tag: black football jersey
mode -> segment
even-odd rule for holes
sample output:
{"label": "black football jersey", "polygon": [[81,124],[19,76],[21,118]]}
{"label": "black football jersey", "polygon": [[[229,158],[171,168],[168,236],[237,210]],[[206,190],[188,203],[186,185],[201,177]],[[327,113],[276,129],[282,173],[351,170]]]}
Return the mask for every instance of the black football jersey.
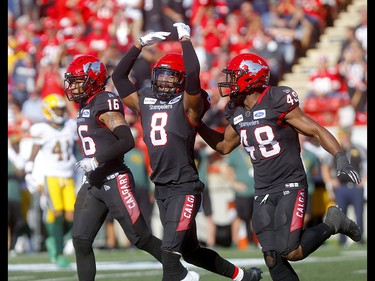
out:
{"label": "black football jersey", "polygon": [[[118,140],[108,127],[98,119],[100,114],[111,111],[116,111],[124,114],[124,108],[121,99],[115,94],[107,91],[103,91],[90,98],[86,104],[79,108],[77,118],[77,130],[81,144],[81,151],[84,157],[94,157]],[[125,171],[126,167],[123,162],[123,155],[121,155],[115,159],[100,164],[98,168],[87,176],[94,181],[102,181],[104,177],[120,171]]]}
{"label": "black football jersey", "polygon": [[267,88],[259,98],[255,106],[251,109],[243,107],[231,108],[229,102],[226,107],[225,112],[228,120],[239,135],[241,139],[241,143],[249,154],[254,168],[255,195],[262,195],[291,188],[307,188],[306,177],[302,160],[300,154],[300,146],[298,133],[287,124],[284,120],[284,116],[299,105],[299,101],[297,93],[291,88],[283,86],[273,86]]}
{"label": "black football jersey", "polygon": [[190,124],[185,112],[183,104],[183,94],[179,95],[167,102],[156,99],[150,88],[145,88],[139,91],[139,102],[141,110],[141,119],[143,131],[143,139],[147,146],[148,152],[150,159],[150,165],[152,169],[151,179],[154,183],[163,184],[169,183],[178,184],[198,180],[198,174],[194,160],[194,145],[196,134],[196,128]]}

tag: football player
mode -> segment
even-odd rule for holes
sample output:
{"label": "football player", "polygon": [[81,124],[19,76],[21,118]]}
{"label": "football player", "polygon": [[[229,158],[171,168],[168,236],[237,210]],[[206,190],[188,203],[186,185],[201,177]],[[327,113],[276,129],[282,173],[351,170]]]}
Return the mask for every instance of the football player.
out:
{"label": "football player", "polygon": [[[42,111],[46,121],[33,124],[30,128],[30,134],[33,143],[30,157],[25,166],[26,179],[29,186],[33,185],[38,186],[44,209],[44,220],[47,234],[46,245],[51,261],[56,262],[58,266],[63,267],[69,266],[69,260],[63,255],[64,243],[64,234],[68,231],[68,237],[72,226],[74,205],[76,198],[74,176],[74,167],[76,160],[74,153],[74,147],[76,144],[76,122],[72,119],[68,118],[66,107],[66,103],[62,95],[54,94],[49,94],[42,101]],[[34,166],[34,162],[38,156],[38,165]]]}
{"label": "football player", "polygon": [[195,218],[201,206],[204,183],[200,180],[194,159],[194,145],[197,129],[200,125],[203,114],[207,111],[210,105],[207,92],[201,88],[199,79],[200,69],[199,62],[190,38],[190,27],[183,23],[175,23],[181,44],[183,54],[173,53],[163,56],[153,67],[151,77],[151,87],[147,87],[138,91],[129,78],[130,71],[143,47],[165,40],[170,32],[152,32],[145,35],[127,52],[116,67],[112,75],[113,81],[124,103],[141,117],[141,121],[143,132],[143,139],[146,144],[152,170],[151,179],[155,186],[155,198],[159,209],[160,217],[164,230],[162,247],[163,281],[178,281],[178,266],[181,256],[187,262],[203,268],[236,281],[246,280],[251,281],[258,281],[261,277],[261,272],[259,268],[242,269],[229,262],[212,249],[201,247],[197,237],[196,223]]}
{"label": "football player", "polygon": [[304,219],[308,197],[306,175],[300,153],[299,133],[305,135],[317,138],[323,148],[335,157],[337,172],[337,176],[344,177],[355,183],[360,182],[359,174],[353,168],[338,142],[330,132],[300,110],[298,94],[289,86],[269,86],[270,69],[266,61],[260,56],[250,53],[245,53],[233,57],[222,71],[225,75],[225,81],[218,83],[219,92],[223,97],[230,96],[225,111],[229,124],[223,133],[213,130],[203,123],[198,132],[212,148],[222,154],[228,154],[241,143],[246,150],[253,163],[255,191],[254,195],[253,226],[261,246],[265,262],[269,270],[272,280],[279,280],[298,281],[299,277],[292,267],[289,261],[295,261],[304,259],[317,249],[333,234],[342,233],[348,236],[354,241],[359,242],[362,233],[356,223],[351,220],[336,206],[329,207],[324,222],[311,228],[303,229]]}
{"label": "football player", "polygon": [[[135,187],[133,174],[123,161],[125,153],[134,148],[135,144],[132,134],[124,115],[123,103],[117,94],[104,90],[109,78],[106,67],[97,57],[89,55],[79,55],[69,65],[65,73],[65,92],[68,99],[78,104],[77,129],[84,158],[76,163],[76,168],[82,169],[85,173],[85,180],[78,192],[74,213],[74,220],[72,232],[73,243],[75,250],[78,276],[79,280],[95,280],[96,270],[95,258],[92,245],[97,234],[106,219],[108,212],[118,221],[130,242],[138,248],[148,252],[161,262],[161,240],[150,233],[135,197]],[[188,271],[180,262],[178,266],[179,280],[190,281],[200,280],[196,273]]]}

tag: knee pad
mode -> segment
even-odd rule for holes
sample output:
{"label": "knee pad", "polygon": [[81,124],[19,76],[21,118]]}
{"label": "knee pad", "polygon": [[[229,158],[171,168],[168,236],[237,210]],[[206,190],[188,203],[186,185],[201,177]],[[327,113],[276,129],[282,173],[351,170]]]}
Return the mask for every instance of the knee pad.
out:
{"label": "knee pad", "polygon": [[271,268],[275,267],[275,266],[277,262],[277,255],[276,251],[272,250],[273,251],[268,251],[264,252],[264,259],[267,266],[267,267],[271,269]]}
{"label": "knee pad", "polygon": [[92,251],[92,243],[90,240],[75,238],[72,239],[72,240],[74,248],[76,252],[84,253],[88,253],[88,252]]}
{"label": "knee pad", "polygon": [[264,259],[266,264],[269,269],[270,274],[273,280],[282,280],[295,281],[299,281],[299,279],[297,275],[287,260],[282,258],[276,251],[273,250],[271,251],[264,252]]}

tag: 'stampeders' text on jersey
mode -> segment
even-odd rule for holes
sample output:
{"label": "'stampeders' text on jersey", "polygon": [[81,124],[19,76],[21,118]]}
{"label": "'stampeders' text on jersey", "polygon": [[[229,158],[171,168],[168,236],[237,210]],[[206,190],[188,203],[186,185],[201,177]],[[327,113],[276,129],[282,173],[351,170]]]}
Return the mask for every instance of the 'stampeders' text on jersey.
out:
{"label": "'stampeders' text on jersey", "polygon": [[43,175],[57,177],[73,177],[73,170],[76,160],[74,153],[74,147],[76,140],[76,123],[74,119],[69,119],[64,122],[62,127],[58,129],[53,127],[47,122],[34,123],[30,128],[30,133],[33,143],[41,145],[40,152],[44,163],[43,168]]}
{"label": "'stampeders' text on jersey", "polygon": [[225,110],[228,120],[234,127],[241,139],[241,143],[249,154],[254,168],[255,195],[263,195],[271,192],[275,192],[291,188],[307,188],[306,176],[300,154],[300,147],[298,133],[293,129],[283,120],[285,115],[299,105],[298,95],[293,89],[283,86],[275,86],[267,88],[259,98],[256,104],[251,110],[244,107],[230,108],[227,105]]}
{"label": "'stampeders' text on jersey", "polygon": [[150,88],[145,88],[139,91],[139,102],[141,110],[141,119],[143,131],[143,139],[147,146],[150,159],[150,164],[152,169],[151,180],[155,183],[163,184],[168,183],[182,183],[198,180],[198,174],[194,160],[194,145],[196,134],[196,130],[189,122],[184,109],[183,102],[183,94],[179,95],[166,103],[155,98]]}
{"label": "'stampeders' text on jersey", "polygon": [[[77,130],[81,143],[81,150],[85,158],[86,157],[95,157],[118,140],[108,127],[98,119],[100,115],[106,112],[119,112],[124,115],[124,108],[121,99],[115,94],[107,91],[103,91],[92,97],[88,101],[84,106],[79,108],[77,119]],[[91,176],[101,177],[109,175],[124,169],[123,159],[123,155],[99,165],[99,166],[95,171],[91,173]]]}

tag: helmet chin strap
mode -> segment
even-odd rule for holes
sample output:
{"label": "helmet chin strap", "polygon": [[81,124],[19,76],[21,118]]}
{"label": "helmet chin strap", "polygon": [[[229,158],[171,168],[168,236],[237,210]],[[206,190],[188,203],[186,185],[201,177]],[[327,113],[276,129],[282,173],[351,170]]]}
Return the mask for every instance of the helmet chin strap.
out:
{"label": "helmet chin strap", "polygon": [[[255,91],[255,88],[253,88],[253,85],[259,82],[265,75],[263,75],[261,76],[257,79],[253,81],[246,86],[246,89],[250,95],[251,94]],[[250,92],[252,93],[249,93]]]}

